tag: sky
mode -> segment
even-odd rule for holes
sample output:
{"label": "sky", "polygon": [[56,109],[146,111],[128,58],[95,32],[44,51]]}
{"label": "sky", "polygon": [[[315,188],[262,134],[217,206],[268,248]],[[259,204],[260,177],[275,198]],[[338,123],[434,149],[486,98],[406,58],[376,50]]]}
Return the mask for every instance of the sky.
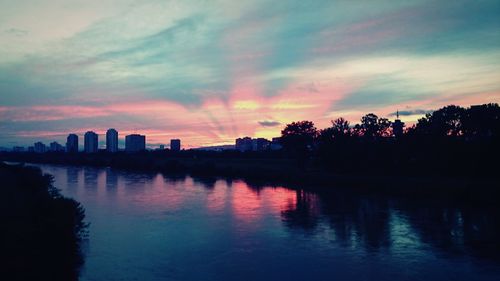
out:
{"label": "sky", "polygon": [[168,143],[171,138],[181,138],[184,148],[234,143],[235,138],[245,136],[270,138],[279,135],[284,126],[292,121],[312,120],[319,129],[327,127],[332,119],[343,117],[356,124],[364,113],[372,113],[393,119],[395,110],[402,111],[402,120],[410,124],[427,112],[451,104],[466,106],[500,101],[500,1],[430,0],[351,0],[271,1],[263,0],[241,1],[227,0],[172,1],[86,0],[0,1],[0,147],[27,146],[38,140],[65,142],[68,133],[82,134],[89,129],[99,133],[102,142],[107,128],[117,128],[121,138],[130,133],[146,134],[149,147]]}

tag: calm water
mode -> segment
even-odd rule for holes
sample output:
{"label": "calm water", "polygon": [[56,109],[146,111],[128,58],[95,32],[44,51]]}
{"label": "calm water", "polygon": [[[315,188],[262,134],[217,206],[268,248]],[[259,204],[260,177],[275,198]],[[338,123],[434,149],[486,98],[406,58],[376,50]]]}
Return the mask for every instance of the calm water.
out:
{"label": "calm water", "polygon": [[203,180],[191,178],[170,178],[157,174],[144,174],[92,168],[40,165],[43,171],[55,175],[55,184],[65,195],[81,202],[86,209],[87,221],[91,223],[88,240],[85,245],[86,260],[81,276],[81,280],[500,280],[499,212],[496,207],[477,207],[462,203],[409,200],[354,194],[344,191],[316,194],[279,187],[252,187],[241,181]]}

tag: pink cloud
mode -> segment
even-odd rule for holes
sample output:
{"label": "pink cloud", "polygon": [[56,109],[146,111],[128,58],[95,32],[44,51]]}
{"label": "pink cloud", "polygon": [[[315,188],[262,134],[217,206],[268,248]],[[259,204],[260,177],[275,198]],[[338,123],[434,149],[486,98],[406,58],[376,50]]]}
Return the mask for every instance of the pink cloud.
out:
{"label": "pink cloud", "polygon": [[62,120],[72,118],[79,118],[100,117],[109,116],[111,112],[107,112],[100,108],[85,106],[16,106],[14,107],[3,107],[0,111],[2,118],[8,120],[16,122],[31,121],[49,121]]}

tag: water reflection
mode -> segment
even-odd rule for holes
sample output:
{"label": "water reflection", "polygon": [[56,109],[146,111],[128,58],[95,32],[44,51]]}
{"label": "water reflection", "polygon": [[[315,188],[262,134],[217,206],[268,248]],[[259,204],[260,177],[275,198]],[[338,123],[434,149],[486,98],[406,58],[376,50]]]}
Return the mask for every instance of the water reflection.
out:
{"label": "water reflection", "polygon": [[91,188],[95,188],[97,187],[98,171],[96,168],[90,167],[86,167],[83,169],[84,177],[84,183],[85,187]]}
{"label": "water reflection", "polygon": [[299,227],[306,230],[314,230],[318,223],[320,212],[318,204],[319,204],[318,200],[315,194],[309,193],[302,190],[296,190],[295,193],[295,201],[287,201],[288,204],[286,209],[281,212],[281,214],[286,225],[293,228]]}
{"label": "water reflection", "polygon": [[448,253],[460,255],[471,255],[486,258],[500,260],[500,244],[498,240],[500,236],[500,218],[498,206],[488,206],[474,205],[467,202],[449,202],[431,201],[424,205],[407,200],[403,203],[398,204],[398,208],[404,211],[412,228],[419,236],[422,242],[433,246]]}
{"label": "water reflection", "polygon": [[302,190],[266,186],[258,183],[248,184],[243,181],[181,175],[171,175],[135,173],[104,169],[43,166],[43,170],[55,176],[56,184],[63,192],[84,204],[91,225],[89,248],[82,280],[236,280],[243,275],[256,280],[322,280],[331,279],[354,280],[416,280],[420,279],[441,280],[493,280],[500,275],[500,244],[497,240],[500,234],[499,207],[478,205],[465,201],[396,198],[354,192],[348,189],[338,189],[313,193]]}
{"label": "water reflection", "polygon": [[193,177],[194,182],[197,184],[201,185],[206,188],[209,189],[213,189],[215,186],[216,181],[217,183],[217,178],[208,176],[195,176],[197,177]]}
{"label": "water reflection", "polygon": [[182,184],[186,181],[186,177],[188,177],[184,174],[162,174],[164,180],[166,184]]}
{"label": "water reflection", "polygon": [[66,172],[67,182],[68,185],[76,185],[79,181],[79,174],[81,169],[76,167],[74,167],[70,166],[66,168]]}
{"label": "water reflection", "polygon": [[389,203],[385,200],[377,200],[377,198],[369,198],[363,197],[347,192],[340,192],[334,195],[324,195],[320,197],[323,214],[328,218],[329,224],[335,231],[337,239],[341,242],[350,246],[354,243],[363,245],[368,251],[377,250],[381,247],[385,247],[389,246],[391,240],[389,228]]}
{"label": "water reflection", "polygon": [[496,206],[485,206],[473,205],[469,202],[453,202],[433,200],[419,200],[399,199],[376,196],[365,196],[346,191],[338,190],[334,193],[322,194],[312,194],[298,189],[296,193],[296,200],[288,203],[287,209],[281,212],[284,224],[291,228],[301,228],[310,232],[316,229],[322,218],[326,219],[335,236],[333,240],[347,247],[362,247],[367,251],[375,251],[385,248],[398,252],[407,249],[408,245],[419,247],[423,245],[431,246],[443,253],[464,256],[469,255],[496,260],[500,259],[500,244],[498,240],[500,236],[500,209]]}
{"label": "water reflection", "polygon": [[107,189],[109,189],[116,190],[118,183],[118,173],[110,169],[107,169],[106,172],[106,185]]}

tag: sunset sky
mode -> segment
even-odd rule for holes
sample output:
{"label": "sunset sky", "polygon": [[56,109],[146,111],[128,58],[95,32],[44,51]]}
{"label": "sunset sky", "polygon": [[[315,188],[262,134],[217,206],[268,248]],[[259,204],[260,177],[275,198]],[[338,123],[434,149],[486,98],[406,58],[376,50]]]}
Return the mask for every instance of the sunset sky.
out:
{"label": "sunset sky", "polygon": [[270,138],[278,135],[285,124],[299,120],[311,120],[320,128],[328,126],[330,120],[341,116],[356,123],[362,115],[370,112],[392,119],[396,110],[401,110],[403,121],[411,123],[430,110],[450,104],[467,105],[500,101],[500,1],[391,0],[229,1],[115,1],[95,0],[75,1],[61,0],[47,1],[0,0],[0,146],[30,145],[37,140],[65,142],[68,133],[79,133],[81,145],[83,133],[90,129],[102,135],[109,128],[117,128],[121,137],[134,132],[145,134],[151,147],[174,138],[182,138],[183,148],[233,143],[235,138],[245,136]]}

